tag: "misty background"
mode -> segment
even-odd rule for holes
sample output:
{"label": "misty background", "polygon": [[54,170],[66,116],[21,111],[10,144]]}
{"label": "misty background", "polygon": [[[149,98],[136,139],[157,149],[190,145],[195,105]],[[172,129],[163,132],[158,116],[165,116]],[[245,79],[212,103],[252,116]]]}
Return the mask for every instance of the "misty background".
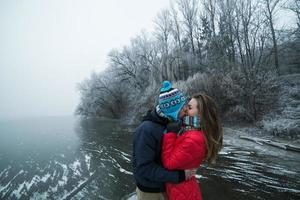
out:
{"label": "misty background", "polygon": [[113,48],[117,48],[129,43],[130,39],[143,29],[152,30],[154,17],[160,9],[168,5],[169,0],[160,0],[144,1],[134,0],[120,1],[116,0],[106,1],[89,0],[85,1],[76,0],[52,1],[39,1],[35,0],[21,1],[8,1],[0,0],[0,7],[0,119],[8,119],[55,115],[72,115],[79,101],[79,95],[76,89],[76,84],[82,81],[90,75],[92,71],[99,72],[107,67],[107,54]]}

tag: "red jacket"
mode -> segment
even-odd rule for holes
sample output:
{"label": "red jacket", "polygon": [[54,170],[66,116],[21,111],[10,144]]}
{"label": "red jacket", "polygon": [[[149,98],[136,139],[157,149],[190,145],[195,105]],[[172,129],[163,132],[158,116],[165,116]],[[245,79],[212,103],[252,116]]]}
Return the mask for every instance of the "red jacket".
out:
{"label": "red jacket", "polygon": [[[163,135],[162,154],[162,160],[164,167],[170,170],[175,170],[181,169],[181,170],[194,168],[198,168],[206,156],[207,152],[204,133],[203,131],[193,130],[189,130],[184,133],[178,137],[175,133],[170,132]],[[166,183],[166,189],[169,200],[202,200],[201,192],[199,186],[195,177],[187,181],[177,184]]]}

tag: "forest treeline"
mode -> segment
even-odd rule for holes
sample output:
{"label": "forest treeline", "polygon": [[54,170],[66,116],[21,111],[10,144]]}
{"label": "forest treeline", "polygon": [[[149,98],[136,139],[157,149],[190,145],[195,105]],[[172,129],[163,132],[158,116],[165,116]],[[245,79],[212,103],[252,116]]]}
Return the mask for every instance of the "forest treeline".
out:
{"label": "forest treeline", "polygon": [[[78,89],[80,93],[80,103],[76,110],[76,114],[86,117],[99,117],[124,118],[135,121],[149,109],[157,103],[157,97],[163,80],[170,80],[175,87],[181,88],[187,95],[202,91],[213,97],[219,106],[223,120],[227,121],[236,120],[248,122],[254,122],[258,120],[265,114],[276,107],[281,86],[277,80],[280,75],[300,72],[300,0],[200,0],[176,0],[171,2],[169,8],[161,10],[155,18],[155,30],[150,33],[143,31],[132,39],[129,44],[120,49],[112,49],[108,56],[109,65],[104,72],[98,73],[93,72],[89,78],[78,84]],[[291,28],[277,25],[286,17],[280,13],[292,12],[294,17],[284,20],[296,24]]]}

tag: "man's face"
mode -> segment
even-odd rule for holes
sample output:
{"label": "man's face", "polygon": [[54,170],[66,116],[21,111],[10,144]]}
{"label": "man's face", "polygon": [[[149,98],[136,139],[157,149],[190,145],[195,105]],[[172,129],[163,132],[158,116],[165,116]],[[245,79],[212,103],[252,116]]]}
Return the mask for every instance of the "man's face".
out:
{"label": "man's face", "polygon": [[180,111],[178,115],[179,118],[181,119],[186,115],[187,111],[187,105],[185,104]]}

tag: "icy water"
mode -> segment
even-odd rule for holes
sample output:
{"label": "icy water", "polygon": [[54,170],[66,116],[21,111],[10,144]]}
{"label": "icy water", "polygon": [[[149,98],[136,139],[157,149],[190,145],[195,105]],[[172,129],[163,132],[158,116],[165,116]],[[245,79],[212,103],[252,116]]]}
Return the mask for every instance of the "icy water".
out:
{"label": "icy water", "polygon": [[[49,117],[36,119],[5,121],[0,122],[0,199],[121,199],[136,199],[133,193],[135,189],[130,161],[132,149],[131,141],[134,127],[119,125],[119,121],[107,120],[78,120],[72,117]],[[225,136],[225,144],[217,164],[213,166],[202,166],[197,173],[197,178],[201,186],[204,200],[241,199],[300,199],[300,154],[277,149],[272,147],[258,145],[249,141],[240,140],[231,129],[226,129]]]}

